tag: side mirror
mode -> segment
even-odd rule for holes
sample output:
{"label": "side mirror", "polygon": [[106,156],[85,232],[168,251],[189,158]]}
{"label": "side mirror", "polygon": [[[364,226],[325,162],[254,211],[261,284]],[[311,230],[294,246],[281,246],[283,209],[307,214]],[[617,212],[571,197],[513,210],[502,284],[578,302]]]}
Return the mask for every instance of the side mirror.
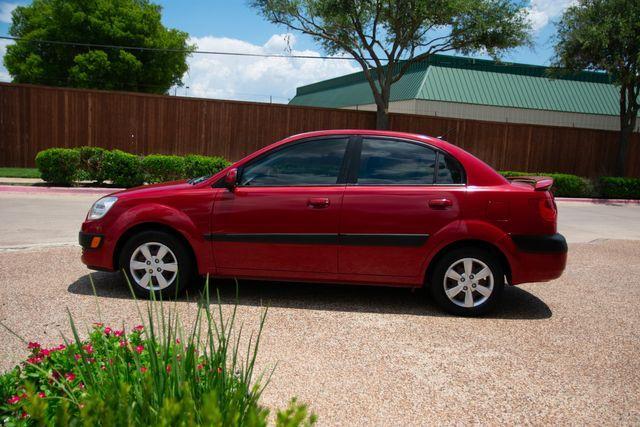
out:
{"label": "side mirror", "polygon": [[229,170],[226,175],[224,179],[224,182],[225,186],[228,190],[233,192],[237,185],[237,179],[238,171],[236,168],[232,168],[234,169]]}

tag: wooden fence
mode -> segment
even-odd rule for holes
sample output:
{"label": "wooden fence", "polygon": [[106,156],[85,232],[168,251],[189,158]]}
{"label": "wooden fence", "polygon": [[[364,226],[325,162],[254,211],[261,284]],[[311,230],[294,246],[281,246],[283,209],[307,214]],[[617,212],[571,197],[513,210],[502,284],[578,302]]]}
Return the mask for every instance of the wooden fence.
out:
{"label": "wooden fence", "polygon": [[[292,134],[313,130],[344,128],[375,128],[375,114],[371,112],[165,96],[129,93],[45,87],[28,85],[0,83],[0,166],[29,167],[34,165],[34,156],[41,150],[52,147],[98,146],[110,149],[116,148],[134,153],[189,154],[221,155],[233,161],[257,149]],[[390,123],[392,130],[414,132],[437,136],[445,134],[447,140],[473,153],[497,169],[505,170],[563,172],[587,176],[607,175],[612,170],[617,150],[617,132],[572,128],[487,122],[403,114],[391,114]],[[640,136],[634,133],[628,157],[629,175],[640,177]]]}

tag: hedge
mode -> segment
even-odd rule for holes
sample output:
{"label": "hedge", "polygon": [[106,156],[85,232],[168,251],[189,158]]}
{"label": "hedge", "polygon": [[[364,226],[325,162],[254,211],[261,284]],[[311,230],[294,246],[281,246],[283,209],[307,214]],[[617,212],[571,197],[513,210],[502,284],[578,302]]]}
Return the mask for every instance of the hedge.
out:
{"label": "hedge", "polygon": [[569,174],[553,173],[533,173],[510,171],[500,171],[499,173],[505,177],[524,176],[548,176],[554,178],[554,183],[552,189],[555,195],[559,197],[578,197],[609,198],[632,199],[640,199],[640,178],[608,177],[601,177],[595,182],[587,178]]}
{"label": "hedge", "polygon": [[36,158],[36,164],[44,181],[57,185],[70,185],[78,181],[93,181],[101,185],[104,181],[111,181],[116,187],[131,187],[149,183],[165,182],[214,174],[228,166],[230,162],[221,157],[210,157],[199,155],[188,155],[184,157],[154,154],[143,157],[117,150],[110,151],[97,147],[82,147],[73,149],[53,148],[39,152]]}
{"label": "hedge", "polygon": [[640,199],[640,178],[609,177],[601,177],[598,183],[600,194],[606,198],[623,198]]}
{"label": "hedge", "polygon": [[79,151],[75,149],[57,148],[53,148],[42,151],[37,154],[35,159],[37,168],[39,169],[42,179],[47,182],[57,185],[70,185],[77,179],[80,168],[80,156]]}

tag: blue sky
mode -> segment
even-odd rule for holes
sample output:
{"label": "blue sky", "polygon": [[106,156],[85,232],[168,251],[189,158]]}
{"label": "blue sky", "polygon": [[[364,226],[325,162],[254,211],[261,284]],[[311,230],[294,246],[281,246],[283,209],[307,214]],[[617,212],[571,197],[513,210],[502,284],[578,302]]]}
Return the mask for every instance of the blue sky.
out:
{"label": "blue sky", "polygon": [[[357,64],[350,61],[310,60],[271,58],[264,59],[195,55],[189,61],[190,69],[184,80],[187,87],[175,89],[178,95],[262,101],[285,102],[294,95],[297,86],[359,70]],[[163,0],[157,2],[163,6],[163,20],[166,25],[188,32],[200,50],[236,51],[262,53],[285,53],[288,45],[294,54],[319,55],[323,54],[320,47],[309,37],[298,34],[287,35],[287,29],[270,24],[249,7],[246,0],[193,0],[189,1]],[[553,54],[551,38],[554,33],[553,22],[559,18],[563,10],[575,0],[530,0],[529,14],[534,28],[534,48],[520,48],[505,55],[503,59],[507,61],[547,65]],[[12,0],[8,2],[0,0],[0,34],[4,35],[8,33],[11,11],[16,5],[27,4],[26,0]],[[4,68],[0,66],[0,81],[10,81],[10,77]],[[4,44],[0,39],[0,56],[4,55]]]}

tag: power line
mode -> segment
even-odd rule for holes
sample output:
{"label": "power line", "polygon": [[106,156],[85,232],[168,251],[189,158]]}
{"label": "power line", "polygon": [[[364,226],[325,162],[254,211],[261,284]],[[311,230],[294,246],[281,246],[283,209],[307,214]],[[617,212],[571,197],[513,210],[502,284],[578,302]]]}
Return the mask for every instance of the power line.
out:
{"label": "power line", "polygon": [[[60,41],[39,39],[30,39],[8,36],[0,36],[0,39],[33,43],[58,45],[67,46],[74,46],[100,48],[130,50],[165,52],[202,54],[211,55],[220,55],[250,57],[275,58],[312,59],[341,60],[356,61],[351,57],[330,56],[296,55],[272,54],[246,53],[242,52],[206,51],[182,49],[148,47],[116,45],[89,43]],[[368,58],[365,60],[372,60]]]}

